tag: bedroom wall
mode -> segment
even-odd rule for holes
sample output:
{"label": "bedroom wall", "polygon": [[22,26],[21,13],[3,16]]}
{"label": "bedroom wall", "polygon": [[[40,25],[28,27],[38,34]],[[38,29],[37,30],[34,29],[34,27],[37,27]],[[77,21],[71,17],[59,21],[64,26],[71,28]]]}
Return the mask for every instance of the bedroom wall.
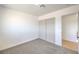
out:
{"label": "bedroom wall", "polygon": [[10,9],[0,7],[0,50],[8,48],[19,44],[33,40],[39,38],[38,35],[38,30],[39,24],[38,26],[38,22],[37,18],[38,20],[37,16],[29,15],[31,14],[24,13]]}

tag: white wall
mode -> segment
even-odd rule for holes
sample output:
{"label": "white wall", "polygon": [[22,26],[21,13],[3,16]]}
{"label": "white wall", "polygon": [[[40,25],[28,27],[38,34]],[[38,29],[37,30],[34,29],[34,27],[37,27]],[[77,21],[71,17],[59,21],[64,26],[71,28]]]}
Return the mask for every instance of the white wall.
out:
{"label": "white wall", "polygon": [[75,5],[75,6],[70,7],[59,10],[55,12],[53,12],[43,15],[39,16],[39,20],[43,20],[51,18],[56,17],[55,24],[55,31],[56,29],[55,34],[55,44],[60,45],[61,47],[62,43],[62,34],[61,36],[62,30],[62,23],[61,19],[62,21],[62,16],[65,15],[73,13],[78,13],[79,11],[79,5]]}
{"label": "white wall", "polygon": [[63,39],[66,40],[74,42],[77,42],[77,33],[78,32],[77,28],[78,30],[77,21],[78,23],[76,14],[71,14],[69,15],[63,16],[62,21],[62,27]]}
{"label": "white wall", "polygon": [[8,48],[16,45],[21,43],[36,39],[37,37],[38,39],[38,28],[39,24],[38,26],[38,21],[36,16],[31,15],[17,11],[9,9],[4,8],[0,8],[0,16],[1,14],[0,19],[1,17],[0,22],[1,20],[0,27],[0,31],[1,29],[0,34],[0,50]]}

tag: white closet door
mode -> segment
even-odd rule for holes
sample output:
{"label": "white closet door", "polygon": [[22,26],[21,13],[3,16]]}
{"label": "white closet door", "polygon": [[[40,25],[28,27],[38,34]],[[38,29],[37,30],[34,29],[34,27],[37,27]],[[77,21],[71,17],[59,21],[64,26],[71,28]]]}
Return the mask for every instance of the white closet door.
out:
{"label": "white closet door", "polygon": [[40,35],[40,38],[46,40],[46,22],[47,21],[43,20],[39,22],[40,24],[40,29],[39,27],[40,31],[40,33],[39,31]]}
{"label": "white closet door", "polygon": [[54,19],[51,19],[47,20],[46,24],[47,22],[47,31],[46,29],[47,33],[47,41],[54,43],[55,39],[55,20]]}

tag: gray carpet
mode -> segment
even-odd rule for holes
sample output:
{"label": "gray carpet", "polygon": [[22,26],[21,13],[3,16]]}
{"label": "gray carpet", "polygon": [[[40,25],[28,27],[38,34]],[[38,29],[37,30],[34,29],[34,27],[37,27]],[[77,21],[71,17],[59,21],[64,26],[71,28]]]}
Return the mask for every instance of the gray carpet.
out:
{"label": "gray carpet", "polygon": [[77,52],[69,50],[65,48],[60,47],[56,45],[43,40],[39,39],[35,40],[19,45],[8,49],[7,49],[3,51],[0,52],[3,54],[77,54]]}

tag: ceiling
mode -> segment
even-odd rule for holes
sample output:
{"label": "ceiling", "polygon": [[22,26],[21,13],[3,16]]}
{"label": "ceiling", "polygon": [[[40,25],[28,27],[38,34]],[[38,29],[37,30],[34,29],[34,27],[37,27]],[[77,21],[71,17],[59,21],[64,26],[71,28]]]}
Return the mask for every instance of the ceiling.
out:
{"label": "ceiling", "polygon": [[37,16],[38,16],[49,13],[49,12],[53,12],[63,8],[69,7],[74,5],[72,4],[43,4],[47,7],[43,8],[39,8],[41,7],[39,5],[31,4],[4,4],[0,5],[2,7],[4,7],[9,8],[20,11],[31,14]]}

